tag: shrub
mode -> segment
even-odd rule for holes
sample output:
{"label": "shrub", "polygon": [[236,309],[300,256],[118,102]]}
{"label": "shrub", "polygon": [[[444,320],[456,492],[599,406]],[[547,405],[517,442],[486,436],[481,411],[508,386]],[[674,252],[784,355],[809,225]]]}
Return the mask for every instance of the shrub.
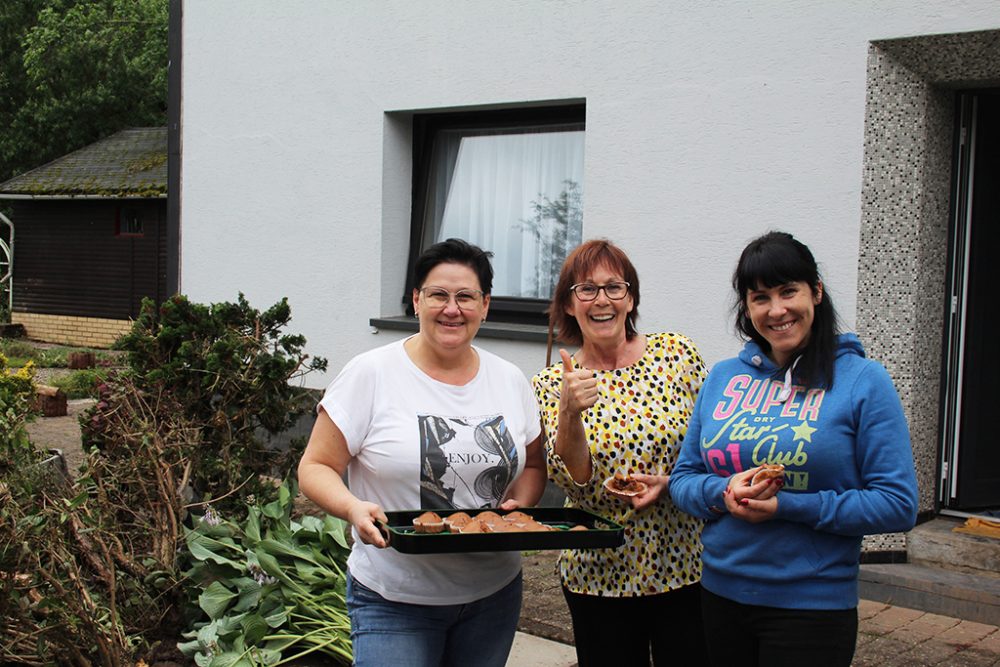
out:
{"label": "shrub", "polygon": [[56,467],[36,462],[6,471],[0,491],[0,663],[7,664],[117,667],[132,663],[134,654],[145,648],[145,637],[171,621],[164,619],[173,608],[164,592],[175,582],[168,578],[159,586],[149,576],[158,572],[131,541],[137,537],[117,522],[117,511],[99,501],[100,489],[87,481],[73,487]]}
{"label": "shrub", "polygon": [[[49,464],[28,442],[26,434],[13,438],[4,430],[0,450],[5,464],[0,473],[0,664],[105,666],[127,665],[176,608],[175,565],[180,504],[172,480],[167,441],[173,441],[184,425],[146,429],[126,460],[116,461],[110,456],[91,460],[90,474],[73,483],[60,468]],[[0,397],[17,396],[14,405],[24,409],[31,393],[30,365],[17,373],[0,372]],[[150,414],[148,403],[135,412]]]}
{"label": "shrub", "polygon": [[34,375],[34,367],[30,362],[18,371],[9,369],[7,357],[0,352],[0,471],[9,466],[22,463],[24,457],[30,455],[31,447],[25,426],[31,415],[31,406],[35,394]]}
{"label": "shrub", "polygon": [[[325,370],[327,361],[304,354],[305,337],[282,333],[292,314],[286,298],[262,312],[252,308],[241,293],[237,302],[201,306],[178,294],[158,307],[147,299],[133,327],[115,346],[127,353],[128,371],[135,389],[144,395],[168,395],[186,421],[199,431],[198,445],[185,451],[190,485],[195,497],[205,502],[224,495],[216,504],[221,509],[244,506],[241,499],[251,494],[266,500],[274,496],[274,486],[261,475],[283,478],[299,458],[303,444],[295,443],[286,450],[267,448],[259,436],[260,430],[273,434],[284,431],[313,406],[302,398],[303,391],[291,383],[312,370]],[[108,431],[109,415],[119,409],[115,379],[109,379],[96,406],[82,417],[84,443],[104,448],[127,443],[129,433]]]}

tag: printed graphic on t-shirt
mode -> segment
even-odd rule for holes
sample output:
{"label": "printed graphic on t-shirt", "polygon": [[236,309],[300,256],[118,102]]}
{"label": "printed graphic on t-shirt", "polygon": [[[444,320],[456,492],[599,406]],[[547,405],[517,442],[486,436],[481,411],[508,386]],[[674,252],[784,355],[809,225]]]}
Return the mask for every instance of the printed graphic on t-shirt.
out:
{"label": "printed graphic on t-shirt", "polygon": [[418,415],[421,452],[421,468],[420,473],[421,507],[443,509],[462,507],[489,507],[498,505],[518,468],[518,453],[502,415],[457,418],[431,415]]}
{"label": "printed graphic on t-shirt", "polygon": [[809,478],[807,464],[814,434],[819,430],[813,426],[819,419],[825,390],[793,386],[788,397],[783,396],[784,382],[770,379],[756,379],[744,374],[731,378],[711,414],[712,420],[703,424],[701,444],[703,458],[710,469],[718,475],[728,476],[765,463],[785,465],[785,489],[807,491]]}

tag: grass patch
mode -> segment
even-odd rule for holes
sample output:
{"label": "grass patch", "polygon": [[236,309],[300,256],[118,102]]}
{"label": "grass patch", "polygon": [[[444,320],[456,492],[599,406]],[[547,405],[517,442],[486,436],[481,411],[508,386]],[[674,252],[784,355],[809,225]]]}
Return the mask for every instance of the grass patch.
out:
{"label": "grass patch", "polygon": [[110,371],[105,368],[88,369],[76,370],[65,376],[51,379],[49,384],[63,390],[68,399],[91,398],[98,398],[97,386],[105,381]]}
{"label": "grass patch", "polygon": [[115,363],[116,356],[106,351],[92,350],[87,348],[58,346],[49,348],[41,348],[23,340],[13,339],[0,339],[0,352],[7,356],[9,367],[22,367],[29,361],[33,361],[37,368],[66,368],[68,364],[68,358],[71,352],[90,351],[95,352],[97,364],[106,366]]}
{"label": "grass patch", "polygon": [[0,351],[9,358],[32,358],[37,351],[36,347],[24,341],[16,339],[0,339]]}

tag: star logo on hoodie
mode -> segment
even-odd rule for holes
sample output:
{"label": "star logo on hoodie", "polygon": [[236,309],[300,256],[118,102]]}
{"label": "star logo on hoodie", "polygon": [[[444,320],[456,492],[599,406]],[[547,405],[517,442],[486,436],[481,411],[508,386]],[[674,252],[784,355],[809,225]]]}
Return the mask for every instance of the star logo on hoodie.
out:
{"label": "star logo on hoodie", "polygon": [[802,440],[811,443],[811,435],[817,430],[809,425],[808,421],[803,420],[801,424],[797,426],[793,426],[792,430],[794,434],[793,441],[797,441]]}

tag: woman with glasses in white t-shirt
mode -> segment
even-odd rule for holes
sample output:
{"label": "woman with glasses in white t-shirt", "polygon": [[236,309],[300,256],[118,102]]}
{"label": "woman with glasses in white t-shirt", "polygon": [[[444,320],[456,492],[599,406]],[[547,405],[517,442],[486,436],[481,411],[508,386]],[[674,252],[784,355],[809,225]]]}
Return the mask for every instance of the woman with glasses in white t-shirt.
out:
{"label": "woman with glasses in white t-shirt", "polygon": [[500,507],[508,509],[536,504],[545,487],[545,463],[540,444],[540,422],[534,397],[525,376],[512,364],[471,344],[488,311],[493,274],[488,252],[459,239],[449,239],[432,246],[418,258],[414,271],[413,308],[421,326],[414,336],[361,354],[344,366],[321,400],[315,425],[298,469],[300,489],[324,510],[351,523],[354,543],[348,562],[347,598],[355,665],[505,665],[518,621],[522,586],[519,552],[412,555],[390,550],[375,524],[390,510]]}

